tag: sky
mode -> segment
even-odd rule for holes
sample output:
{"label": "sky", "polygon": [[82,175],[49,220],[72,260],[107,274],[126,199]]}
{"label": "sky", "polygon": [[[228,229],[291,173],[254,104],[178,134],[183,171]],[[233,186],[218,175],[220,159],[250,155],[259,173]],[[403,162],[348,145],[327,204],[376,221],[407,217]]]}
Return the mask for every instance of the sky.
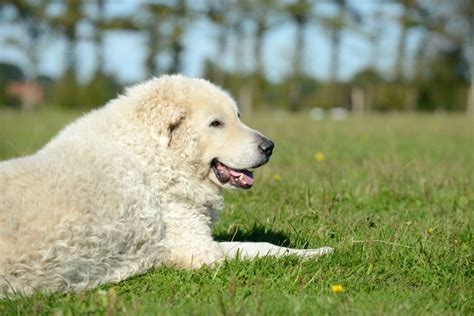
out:
{"label": "sky", "polygon": [[[387,74],[393,66],[397,42],[400,31],[395,19],[401,9],[395,5],[385,4],[380,7],[380,0],[350,0],[349,4],[365,16],[372,16],[375,11],[382,8],[383,12],[383,22],[377,24],[373,18],[369,19],[367,29],[380,32],[380,40],[378,44],[378,60],[371,60],[371,48],[366,38],[358,32],[347,30],[342,36],[339,79],[346,80],[350,78],[358,71],[372,64]],[[105,71],[115,75],[122,83],[130,83],[145,80],[144,61],[146,53],[146,39],[143,35],[118,31],[108,33],[105,38]],[[203,62],[206,58],[220,62],[227,69],[233,70],[236,66],[232,52],[219,52],[216,46],[215,38],[217,34],[216,27],[202,19],[197,21],[192,21],[192,26],[185,34],[183,40],[185,47],[183,73],[190,76],[202,76]],[[293,53],[295,28],[291,23],[284,23],[273,29],[266,34],[263,50],[265,72],[270,80],[278,81],[290,71],[290,61]],[[327,79],[329,73],[330,49],[328,33],[316,25],[311,25],[306,29],[305,38],[307,45],[304,54],[304,69],[308,75],[318,79]],[[64,41],[57,35],[41,42],[38,48],[41,52],[39,69],[40,73],[59,78],[65,68]],[[25,41],[25,34],[20,26],[2,24],[0,28],[0,62],[8,62],[16,64],[26,71],[29,69],[27,60],[23,52],[8,44],[12,37],[19,42]],[[77,45],[76,53],[79,59],[79,78],[83,81],[87,81],[95,70],[95,47],[91,42],[83,41]],[[141,2],[132,0],[117,0],[108,2],[106,10],[107,16],[133,16]],[[243,70],[248,71],[253,68],[252,37],[250,36],[242,41],[231,40],[231,46],[240,45],[245,56]],[[419,37],[413,31],[407,46],[408,55],[413,54]],[[321,12],[333,10],[331,3],[326,1],[320,5]],[[88,34],[91,30],[84,24],[79,27],[80,34]]]}

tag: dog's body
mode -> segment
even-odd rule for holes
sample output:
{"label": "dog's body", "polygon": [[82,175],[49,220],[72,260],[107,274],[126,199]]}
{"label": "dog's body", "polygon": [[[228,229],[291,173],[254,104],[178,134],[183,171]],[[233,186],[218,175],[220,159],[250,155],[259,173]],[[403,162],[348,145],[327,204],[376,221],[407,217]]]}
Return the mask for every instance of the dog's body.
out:
{"label": "dog's body", "polygon": [[298,250],[279,247],[266,243],[215,242],[211,237],[211,225],[222,206],[221,187],[250,188],[254,179],[247,168],[255,168],[267,162],[273,148],[273,143],[240,122],[237,106],[227,94],[207,81],[176,76],[164,76],[133,87],[125,95],[111,101],[104,107],[86,115],[71,124],[35,155],[0,163],[0,295],[13,292],[82,290],[106,283],[119,281],[161,265],[171,265],[183,268],[194,268],[215,263],[227,257],[235,257],[238,253],[246,259],[261,255],[277,255],[294,254],[306,256],[320,255],[331,251],[328,247],[311,250]]}

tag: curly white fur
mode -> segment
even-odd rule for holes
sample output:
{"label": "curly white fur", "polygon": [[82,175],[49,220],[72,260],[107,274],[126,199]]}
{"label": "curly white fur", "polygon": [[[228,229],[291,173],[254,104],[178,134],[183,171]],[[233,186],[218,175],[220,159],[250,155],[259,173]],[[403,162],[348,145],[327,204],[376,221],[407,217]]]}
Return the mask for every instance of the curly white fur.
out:
{"label": "curly white fur", "polygon": [[[91,112],[69,125],[36,154],[4,162],[0,166],[0,295],[15,292],[82,290],[110,282],[117,282],[163,264],[186,268],[193,268],[213,263],[227,256],[236,256],[239,251],[248,257],[264,254],[283,255],[293,251],[267,244],[261,246],[214,242],[211,236],[211,224],[222,207],[221,187],[210,170],[209,164],[214,155],[237,167],[248,168],[257,159],[255,135],[261,135],[241,124],[237,117],[238,108],[227,94],[207,81],[174,75],[151,80],[128,89],[126,93],[99,109]],[[238,151],[226,149],[218,145],[223,136],[207,129],[209,116],[216,112],[230,122],[227,138],[242,144]],[[315,255],[325,253],[330,249],[322,249]]]}

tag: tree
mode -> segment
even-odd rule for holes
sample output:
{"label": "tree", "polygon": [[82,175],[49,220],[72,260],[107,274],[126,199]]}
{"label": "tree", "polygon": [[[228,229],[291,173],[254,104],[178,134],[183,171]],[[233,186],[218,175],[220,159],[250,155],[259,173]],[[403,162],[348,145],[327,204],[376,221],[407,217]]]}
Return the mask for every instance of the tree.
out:
{"label": "tree", "polygon": [[396,56],[393,70],[396,81],[403,81],[405,78],[405,73],[404,69],[406,57],[406,46],[409,33],[412,29],[419,27],[424,25],[422,20],[420,16],[422,15],[423,11],[421,6],[418,0],[395,0],[395,2],[401,5],[402,11],[401,15],[397,18],[400,26],[400,34],[398,40],[396,52]]}
{"label": "tree", "polygon": [[323,28],[329,31],[330,44],[331,50],[331,55],[329,67],[329,80],[331,83],[335,83],[338,77],[340,65],[340,52],[343,32],[347,29],[348,25],[352,25],[360,23],[361,19],[360,14],[354,7],[348,5],[347,0],[337,0],[333,2],[337,9],[335,15],[331,16],[320,16],[318,19]]}
{"label": "tree", "polygon": [[6,88],[9,83],[15,81],[22,81],[26,78],[23,72],[17,65],[6,63],[0,63],[0,106],[15,104],[15,100],[14,100],[9,96],[7,94]]}
{"label": "tree", "polygon": [[254,3],[250,1],[214,1],[210,0],[207,4],[206,16],[217,28],[217,35],[216,39],[218,48],[217,53],[219,55],[229,51],[230,43],[235,43],[233,52],[234,66],[233,75],[227,75],[223,67],[215,63],[208,63],[212,68],[212,77],[220,84],[226,83],[237,96],[240,105],[243,112],[251,112],[255,91],[254,80],[250,79],[245,72],[244,47],[243,43],[248,36],[248,31],[245,27],[247,23],[251,21],[250,17],[254,9]]}
{"label": "tree", "polygon": [[[104,84],[104,92],[99,94],[103,96],[102,101],[105,102],[109,98],[116,94],[116,90],[109,87],[116,87],[115,79],[110,75],[106,74],[104,67],[105,64],[104,51],[105,46],[104,41],[105,35],[109,32],[119,31],[124,32],[137,32],[140,28],[134,20],[135,19],[119,17],[111,17],[106,15],[106,9],[107,0],[95,0],[95,3],[90,2],[90,4],[95,4],[95,12],[91,16],[87,16],[87,20],[93,27],[93,33],[91,38],[94,44],[95,50],[95,71],[90,81],[87,85],[93,84]],[[102,98],[96,98],[100,100]]]}
{"label": "tree", "polygon": [[304,33],[311,18],[311,6],[309,2],[305,0],[299,0],[295,2],[292,2],[285,7],[291,19],[295,25],[296,29],[292,67],[291,84],[289,94],[289,106],[290,110],[295,111],[299,110],[302,98],[302,88],[303,58],[305,50],[305,44]]}
{"label": "tree", "polygon": [[[177,73],[182,71],[182,62],[184,47],[182,40],[190,20],[192,13],[185,0],[179,0],[174,5],[170,4],[165,4],[153,2],[144,4],[142,9],[145,13],[145,23],[144,27],[148,37],[149,45],[149,50],[146,59],[146,64],[147,74],[150,75],[162,72],[171,73]],[[157,56],[160,51],[167,51],[170,61],[167,66],[160,65],[157,60]]]}
{"label": "tree", "polygon": [[182,71],[182,55],[184,48],[182,41],[182,38],[185,32],[190,13],[187,6],[185,0],[178,0],[177,4],[172,11],[171,19],[172,23],[172,30],[170,36],[171,64],[168,68],[168,73],[178,73]]}
{"label": "tree", "polygon": [[[210,22],[216,26],[217,30],[216,43],[217,41],[217,54],[224,54],[228,49],[230,40],[229,31],[228,15],[226,14],[231,8],[230,2],[224,1],[220,1],[208,0],[206,3],[206,7],[204,14]],[[214,62],[206,61],[206,69],[209,69],[210,79],[220,85],[225,85],[225,73],[221,66]]]}
{"label": "tree", "polygon": [[144,15],[143,20],[145,21],[143,27],[148,38],[147,53],[145,59],[145,66],[146,76],[150,77],[160,72],[160,68],[156,58],[159,51],[160,34],[159,29],[159,21],[161,21],[162,16],[166,16],[167,7],[160,4],[150,3],[144,5]]}
{"label": "tree", "polygon": [[[437,64],[424,65],[420,68],[421,62],[417,67],[419,72],[426,69],[430,70],[433,66],[444,74],[443,67],[449,71],[454,72],[450,75],[459,75],[457,63],[447,56],[458,56],[459,62],[466,61],[461,68],[466,71],[463,75],[465,81],[469,82],[469,87],[467,95],[466,109],[467,113],[474,113],[474,0],[458,0],[448,1],[437,0],[434,6],[418,6],[417,11],[423,18],[421,23],[426,30],[424,39],[419,46],[419,52],[422,57],[418,61],[427,60],[429,61],[436,60]],[[456,84],[461,84],[462,80],[458,80]],[[445,66],[439,63],[447,63]],[[447,78],[447,74],[441,77]],[[459,55],[455,52],[461,52]],[[422,72],[426,75],[426,71]],[[422,77],[419,73],[418,77]]]}
{"label": "tree", "polygon": [[79,38],[77,30],[77,26],[81,20],[85,18],[84,12],[82,10],[83,3],[79,0],[62,0],[63,10],[59,15],[49,17],[48,21],[52,28],[60,31],[64,37],[66,44],[65,56],[66,62],[66,67],[65,74],[72,74],[73,79],[77,73],[78,64],[77,63],[76,48]]}
{"label": "tree", "polygon": [[460,11],[461,15],[464,21],[463,24],[464,24],[462,40],[465,48],[465,54],[468,62],[469,76],[470,87],[469,90],[466,109],[467,113],[474,116],[474,0],[461,0]]}
{"label": "tree", "polygon": [[250,10],[248,10],[250,20],[252,21],[254,28],[254,42],[253,46],[254,66],[253,82],[252,86],[254,90],[254,103],[263,103],[263,98],[264,84],[266,80],[265,72],[263,62],[264,58],[263,54],[263,50],[265,35],[271,30],[285,22],[285,17],[281,4],[274,0],[261,0],[263,1],[258,1],[252,5]]}
{"label": "tree", "polygon": [[38,47],[41,35],[45,30],[46,26],[46,16],[47,2],[43,0],[34,1],[18,0],[7,0],[0,4],[0,19],[3,20],[7,17],[1,14],[6,7],[10,7],[14,9],[16,13],[6,22],[22,25],[27,36],[25,41],[17,38],[18,37],[11,37],[8,39],[8,43],[18,47],[19,50],[24,53],[28,62],[28,71],[26,73],[26,80],[35,81],[38,75],[38,71],[39,55],[40,51]]}

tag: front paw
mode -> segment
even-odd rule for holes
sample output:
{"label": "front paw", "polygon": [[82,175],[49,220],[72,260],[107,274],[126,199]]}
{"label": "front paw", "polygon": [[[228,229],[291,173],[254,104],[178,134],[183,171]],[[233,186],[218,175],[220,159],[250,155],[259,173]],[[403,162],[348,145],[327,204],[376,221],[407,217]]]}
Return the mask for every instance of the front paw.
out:
{"label": "front paw", "polygon": [[179,268],[188,269],[198,269],[204,266],[213,266],[224,260],[224,256],[220,249],[211,249],[213,250],[201,251],[195,251],[189,250],[174,254],[171,259],[171,265]]}
{"label": "front paw", "polygon": [[190,269],[198,269],[205,266],[212,267],[217,266],[220,262],[224,261],[224,255],[221,253],[207,252],[209,253],[205,253],[194,255],[190,258],[190,260],[189,264],[187,268]]}
{"label": "front paw", "polygon": [[312,257],[321,256],[332,253],[334,250],[333,248],[329,247],[325,246],[327,247],[323,247],[315,249],[309,249],[301,250],[301,253],[300,253],[304,258],[308,258]]}

